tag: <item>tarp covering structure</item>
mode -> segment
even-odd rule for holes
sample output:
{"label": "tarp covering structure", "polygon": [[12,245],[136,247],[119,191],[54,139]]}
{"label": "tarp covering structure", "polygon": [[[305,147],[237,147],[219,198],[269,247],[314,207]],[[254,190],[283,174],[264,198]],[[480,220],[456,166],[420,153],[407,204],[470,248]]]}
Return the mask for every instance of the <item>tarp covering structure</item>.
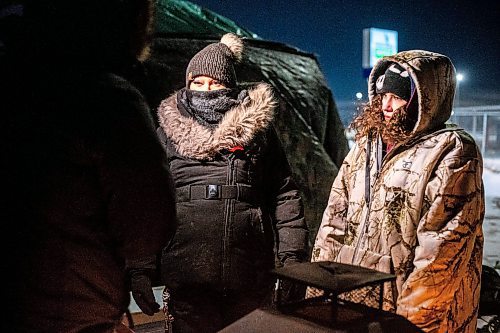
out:
{"label": "tarp covering structure", "polygon": [[156,26],[156,31],[165,34],[172,34],[176,35],[183,34],[187,35],[194,34],[199,36],[204,34],[211,35],[223,34],[227,32],[233,32],[243,37],[248,37],[255,38],[258,36],[248,30],[241,27],[231,20],[211,11],[187,1],[177,0],[158,0],[156,4],[156,11],[157,15]]}
{"label": "tarp covering structure", "polygon": [[221,36],[229,31],[244,37],[246,49],[242,63],[236,69],[239,82],[243,84],[261,81],[271,84],[280,98],[280,109],[274,123],[285,149],[297,181],[303,194],[306,218],[311,230],[310,241],[313,242],[323,212],[326,206],[331,185],[348,150],[348,144],[333,96],[322,73],[315,55],[278,42],[262,40],[257,35],[238,25],[229,19],[187,1],[177,0],[159,0],[157,4],[156,32],[151,57],[147,62],[148,76],[146,93],[154,111],[163,98],[185,85],[185,69],[192,56],[208,44],[219,41]]}
{"label": "tarp covering structure", "polygon": [[[151,58],[145,62],[146,76],[141,75],[134,80],[146,97],[151,107],[153,118],[156,119],[156,109],[162,99],[185,85],[185,70],[191,57],[208,44],[219,41],[222,35],[228,32],[236,33],[244,38],[246,49],[242,63],[236,68],[238,79],[242,85],[262,81],[271,84],[280,100],[280,106],[274,123],[283,144],[296,179],[304,198],[306,220],[311,229],[310,240],[312,244],[326,205],[331,185],[340,165],[348,151],[348,144],[333,96],[320,69],[315,55],[276,41],[267,41],[229,19],[188,1],[180,0],[156,0],[155,36],[153,41]],[[21,5],[16,5],[16,0],[9,1],[0,7],[0,62],[6,53],[6,44],[15,46],[22,23],[23,10]]]}

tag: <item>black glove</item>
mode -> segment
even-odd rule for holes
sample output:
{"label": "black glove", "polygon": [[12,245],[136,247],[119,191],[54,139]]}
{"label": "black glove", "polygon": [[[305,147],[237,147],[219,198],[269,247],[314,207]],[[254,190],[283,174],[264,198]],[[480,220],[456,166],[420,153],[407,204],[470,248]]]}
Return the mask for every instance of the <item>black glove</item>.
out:
{"label": "black glove", "polygon": [[306,287],[308,286],[302,284],[285,279],[281,279],[283,280],[279,280],[279,284],[278,287],[281,294],[281,304],[294,303],[303,300],[305,297]]}
{"label": "black glove", "polygon": [[[304,299],[307,287],[304,283],[295,282],[287,279],[279,279],[278,284],[276,287],[274,301],[282,304],[293,303],[298,302]],[[287,260],[284,265],[284,267],[294,265],[300,263],[299,261]],[[276,294],[280,294],[279,301]]]}
{"label": "black glove", "polygon": [[130,283],[130,288],[133,297],[136,303],[143,313],[151,316],[160,310],[160,305],[155,300],[152,288],[152,281],[155,271],[155,256],[138,260],[127,260],[127,270]]}

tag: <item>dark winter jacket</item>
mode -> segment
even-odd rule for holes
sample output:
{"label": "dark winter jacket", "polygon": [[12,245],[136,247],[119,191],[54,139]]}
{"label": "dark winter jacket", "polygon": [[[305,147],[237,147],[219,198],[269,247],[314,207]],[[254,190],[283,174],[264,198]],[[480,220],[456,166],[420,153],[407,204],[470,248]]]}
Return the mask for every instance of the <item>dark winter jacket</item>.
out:
{"label": "dark winter jacket", "polygon": [[15,148],[9,150],[10,172],[9,179],[9,221],[9,238],[15,242],[8,253],[18,259],[8,267],[12,275],[7,286],[14,285],[8,296],[8,306],[18,320],[15,331],[44,332],[79,332],[86,328],[90,332],[105,332],[120,321],[130,302],[125,271],[125,261],[158,254],[173,233],[175,208],[173,186],[164,152],[155,132],[153,121],[143,97],[128,81],[115,74],[91,70],[81,71],[74,68],[59,68],[55,71],[35,73],[22,85],[26,90],[25,98],[13,101],[18,108],[7,109],[17,116],[10,118],[12,127],[9,135]]}
{"label": "dark winter jacket", "polygon": [[164,249],[162,259],[162,276],[166,286],[174,290],[197,287],[221,293],[258,289],[271,283],[268,272],[275,265],[274,244],[281,264],[302,261],[306,258],[308,231],[304,220],[302,200],[291,176],[290,168],[278,138],[271,125],[276,104],[269,86],[265,84],[260,84],[249,91],[249,96],[239,105],[229,110],[213,132],[200,124],[178,102],[178,94],[173,95],[163,101],[158,110],[160,126],[158,133],[165,145],[177,193],[178,231],[170,244]]}

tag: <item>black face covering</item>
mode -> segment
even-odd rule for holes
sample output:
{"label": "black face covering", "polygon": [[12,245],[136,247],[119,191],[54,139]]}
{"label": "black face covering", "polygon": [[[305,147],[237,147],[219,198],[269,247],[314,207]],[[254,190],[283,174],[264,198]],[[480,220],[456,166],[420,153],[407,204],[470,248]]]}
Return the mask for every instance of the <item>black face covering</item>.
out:
{"label": "black face covering", "polygon": [[211,91],[197,91],[186,89],[184,89],[181,94],[180,101],[187,111],[191,113],[199,123],[208,127],[215,128],[222,119],[225,113],[234,107],[240,104],[247,95],[247,91],[245,90],[240,91],[236,89],[223,89]]}

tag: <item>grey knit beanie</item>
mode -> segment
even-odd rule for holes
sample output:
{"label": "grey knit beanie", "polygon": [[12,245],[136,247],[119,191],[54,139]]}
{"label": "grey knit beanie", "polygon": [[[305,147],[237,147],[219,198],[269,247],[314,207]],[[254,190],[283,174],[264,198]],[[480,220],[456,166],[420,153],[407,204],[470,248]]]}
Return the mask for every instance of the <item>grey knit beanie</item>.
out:
{"label": "grey knit beanie", "polygon": [[196,77],[201,75],[210,77],[217,80],[229,88],[234,88],[237,84],[237,80],[234,68],[234,63],[240,61],[243,49],[243,42],[239,37],[232,33],[228,33],[223,36],[220,42],[211,44],[207,46],[196,54],[189,62],[186,72],[186,88],[188,88],[191,81]]}

